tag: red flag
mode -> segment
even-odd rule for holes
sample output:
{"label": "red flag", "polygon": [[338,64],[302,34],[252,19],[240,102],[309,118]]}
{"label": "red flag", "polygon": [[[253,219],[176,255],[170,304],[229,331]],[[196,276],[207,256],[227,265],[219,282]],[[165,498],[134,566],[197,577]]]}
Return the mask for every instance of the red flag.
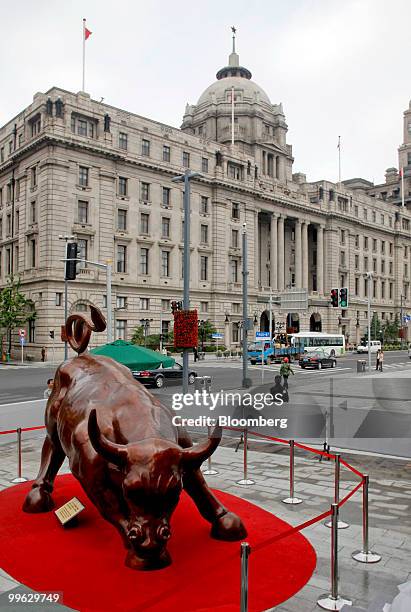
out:
{"label": "red flag", "polygon": [[402,178],[403,174],[403,168],[400,168],[399,171],[399,177]]}
{"label": "red flag", "polygon": [[84,29],[84,37],[86,41],[92,33],[89,29],[88,30],[86,26]]}

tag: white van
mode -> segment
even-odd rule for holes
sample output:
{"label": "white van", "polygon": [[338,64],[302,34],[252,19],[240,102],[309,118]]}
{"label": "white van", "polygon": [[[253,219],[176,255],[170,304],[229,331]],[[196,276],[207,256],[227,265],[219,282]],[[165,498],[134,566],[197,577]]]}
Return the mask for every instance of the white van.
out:
{"label": "white van", "polygon": [[[381,346],[381,342],[376,340],[370,342],[370,351],[371,353],[375,353],[382,348]],[[368,353],[368,341],[367,343],[359,345],[357,348],[357,353]]]}

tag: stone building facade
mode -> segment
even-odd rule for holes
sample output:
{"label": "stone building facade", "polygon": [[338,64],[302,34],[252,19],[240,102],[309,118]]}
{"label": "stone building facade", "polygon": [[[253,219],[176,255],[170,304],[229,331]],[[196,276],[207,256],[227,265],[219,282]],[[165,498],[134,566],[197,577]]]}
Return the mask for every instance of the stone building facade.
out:
{"label": "stone building facade", "polygon": [[[65,246],[59,236],[75,235],[83,258],[97,262],[113,262],[113,285],[114,337],[130,338],[133,329],[146,319],[150,333],[166,332],[172,324],[170,300],[182,298],[183,220],[183,186],[171,180],[189,168],[202,174],[191,183],[191,306],[199,309],[199,319],[210,320],[223,335],[226,346],[237,346],[240,340],[242,312],[241,237],[245,222],[248,241],[248,272],[249,314],[257,328],[268,329],[267,299],[271,292],[274,299],[274,319],[292,329],[344,332],[349,342],[358,342],[367,325],[367,299],[364,273],[373,270],[372,309],[383,319],[393,319],[401,307],[410,307],[411,250],[410,213],[397,199],[382,196],[379,187],[358,178],[337,185],[326,181],[308,183],[303,173],[292,174],[292,147],[286,142],[287,128],[282,104],[272,104],[264,91],[251,80],[251,72],[240,65],[234,48],[227,65],[217,73],[217,79],[200,97],[197,105],[187,105],[180,130],[91,99],[85,92],[73,93],[54,87],[45,93],[36,93],[31,104],[0,129],[0,288],[11,272],[18,274],[38,316],[29,327],[27,353],[37,358],[43,345],[52,351],[51,329],[56,335],[55,357],[62,355],[58,332],[64,318],[63,259]],[[92,303],[106,311],[105,272],[91,265],[80,265],[77,280],[68,283],[68,312],[85,310]],[[308,289],[308,309],[298,313],[280,311],[276,302],[291,287]],[[405,139],[399,150],[400,164],[410,169],[411,110],[405,112]],[[349,308],[342,311],[330,306],[330,289],[343,286],[349,287]],[[105,342],[105,334],[94,341]]]}

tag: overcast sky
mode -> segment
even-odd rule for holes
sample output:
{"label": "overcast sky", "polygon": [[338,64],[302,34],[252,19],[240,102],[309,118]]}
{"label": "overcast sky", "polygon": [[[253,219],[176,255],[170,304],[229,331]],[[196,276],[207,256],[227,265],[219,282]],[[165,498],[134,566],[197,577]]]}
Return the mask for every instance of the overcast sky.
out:
{"label": "overcast sky", "polygon": [[274,104],[282,101],[289,129],[288,142],[293,145],[294,171],[306,172],[308,180],[338,180],[337,140],[342,135],[342,179],[360,176],[376,182],[383,182],[385,169],[397,165],[397,147],[403,142],[402,117],[411,97],[411,0],[208,0],[202,3],[185,0],[115,0],[73,0],[64,3],[50,0],[0,0],[1,15],[0,28],[0,126],[31,102],[35,91],[45,91],[54,85],[73,91],[81,90],[82,42],[82,17],[93,34],[87,42],[86,91],[94,98],[176,127],[180,126],[186,102],[196,103],[202,91],[214,81],[216,71],[226,64],[231,44],[231,24],[238,29],[237,46],[241,64],[251,70],[254,81],[263,87]]}

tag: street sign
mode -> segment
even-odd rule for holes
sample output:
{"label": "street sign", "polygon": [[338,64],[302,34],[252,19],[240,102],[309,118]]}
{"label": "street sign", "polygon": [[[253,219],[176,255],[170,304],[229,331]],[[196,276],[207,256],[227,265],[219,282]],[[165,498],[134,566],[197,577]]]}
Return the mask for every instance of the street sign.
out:
{"label": "street sign", "polygon": [[266,332],[258,331],[256,333],[256,339],[258,339],[262,340],[268,338],[270,338],[270,332]]}
{"label": "street sign", "polygon": [[212,339],[222,339],[223,337],[224,336],[220,333],[213,333],[212,335]]}
{"label": "street sign", "polygon": [[20,336],[20,345],[23,347],[26,343],[26,338],[24,336]]}
{"label": "street sign", "polygon": [[308,293],[306,289],[290,289],[281,294],[280,299],[281,300],[280,305],[280,310],[286,310],[289,312],[295,312],[307,310],[308,306]]}
{"label": "street sign", "polygon": [[20,338],[24,338],[26,335],[26,330],[24,329],[19,329],[18,333],[20,337]]}

